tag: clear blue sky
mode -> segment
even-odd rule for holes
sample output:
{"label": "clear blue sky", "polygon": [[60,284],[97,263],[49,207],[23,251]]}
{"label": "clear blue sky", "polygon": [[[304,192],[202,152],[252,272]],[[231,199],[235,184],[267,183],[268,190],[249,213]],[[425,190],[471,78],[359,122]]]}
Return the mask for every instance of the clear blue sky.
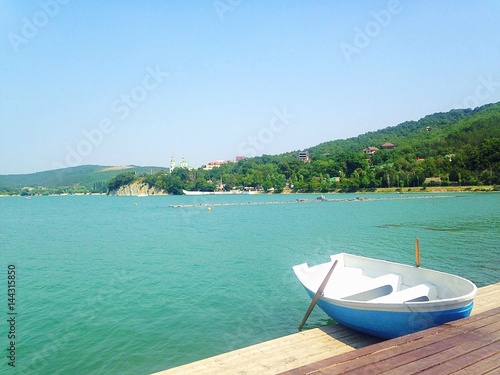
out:
{"label": "clear blue sky", "polygon": [[428,114],[500,101],[500,1],[338,1],[316,0],[98,1],[56,0],[20,1],[0,0],[0,174],[27,173],[83,164],[167,166],[172,155],[178,164],[184,155],[191,166],[198,167],[212,160],[300,150],[326,141],[347,138],[410,120],[416,120]]}

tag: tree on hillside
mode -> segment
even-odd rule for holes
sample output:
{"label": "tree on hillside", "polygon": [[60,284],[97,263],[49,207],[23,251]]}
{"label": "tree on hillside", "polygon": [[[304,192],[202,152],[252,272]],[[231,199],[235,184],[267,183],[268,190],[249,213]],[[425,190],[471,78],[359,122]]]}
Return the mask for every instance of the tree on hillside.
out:
{"label": "tree on hillside", "polygon": [[134,172],[126,172],[118,175],[114,178],[111,179],[108,184],[108,191],[115,191],[117,190],[122,186],[130,184],[139,178]]}

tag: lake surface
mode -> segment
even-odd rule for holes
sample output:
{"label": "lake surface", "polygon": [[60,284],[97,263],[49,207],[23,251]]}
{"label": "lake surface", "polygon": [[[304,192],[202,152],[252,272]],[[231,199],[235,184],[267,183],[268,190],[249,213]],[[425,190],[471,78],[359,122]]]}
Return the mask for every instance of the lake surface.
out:
{"label": "lake surface", "polygon": [[[148,374],[196,360],[296,332],[310,300],[293,274],[292,266],[301,263],[317,264],[328,261],[330,254],[345,252],[413,264],[415,237],[419,237],[422,266],[460,275],[482,286],[500,281],[500,193],[427,194],[399,194],[325,195],[336,202],[312,202],[318,195],[163,196],[151,197],[66,196],[54,197],[1,197],[0,261],[3,287],[1,307],[4,317],[0,326],[2,348],[9,348],[8,329],[7,273],[9,264],[16,267],[15,368],[11,368],[4,354],[0,363],[0,373],[72,374]],[[328,317],[317,307],[306,324],[305,329],[329,324]],[[209,203],[246,203],[241,205],[222,205],[206,208]],[[195,207],[173,208],[169,206],[194,203]],[[303,203],[289,203],[298,198],[311,200]],[[262,204],[277,201],[284,204]]]}

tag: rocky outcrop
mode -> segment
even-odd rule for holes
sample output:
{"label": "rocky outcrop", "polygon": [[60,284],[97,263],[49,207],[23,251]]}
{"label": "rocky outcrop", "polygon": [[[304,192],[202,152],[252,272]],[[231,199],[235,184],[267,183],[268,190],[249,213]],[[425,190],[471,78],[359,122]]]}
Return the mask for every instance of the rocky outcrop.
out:
{"label": "rocky outcrop", "polygon": [[134,182],[134,183],[127,185],[120,186],[119,190],[111,191],[108,195],[115,196],[142,196],[149,195],[147,196],[154,195],[167,195],[166,191],[153,187],[149,188],[147,184],[140,182]]}

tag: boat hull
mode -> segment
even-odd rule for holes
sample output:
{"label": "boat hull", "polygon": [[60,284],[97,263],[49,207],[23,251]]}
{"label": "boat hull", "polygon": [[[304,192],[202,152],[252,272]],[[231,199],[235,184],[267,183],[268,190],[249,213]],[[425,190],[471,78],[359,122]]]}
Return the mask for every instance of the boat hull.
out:
{"label": "boat hull", "polygon": [[[406,312],[386,310],[376,310],[353,308],[342,306],[320,299],[317,304],[329,316],[338,323],[354,330],[385,339],[390,339],[438,326],[448,322],[468,317],[473,307],[473,302],[462,307],[446,310],[432,310],[416,312],[410,311]],[[314,298],[314,293],[306,289],[311,298]]]}
{"label": "boat hull", "polygon": [[426,329],[469,316],[473,307],[473,299],[477,290],[476,286],[471,282],[458,276],[437,271],[342,253],[331,256],[331,262],[310,267],[305,263],[294,267],[294,272],[312,299],[334,261],[338,263],[317,304],[328,315],[338,323],[355,330],[386,339],[394,338]]}

